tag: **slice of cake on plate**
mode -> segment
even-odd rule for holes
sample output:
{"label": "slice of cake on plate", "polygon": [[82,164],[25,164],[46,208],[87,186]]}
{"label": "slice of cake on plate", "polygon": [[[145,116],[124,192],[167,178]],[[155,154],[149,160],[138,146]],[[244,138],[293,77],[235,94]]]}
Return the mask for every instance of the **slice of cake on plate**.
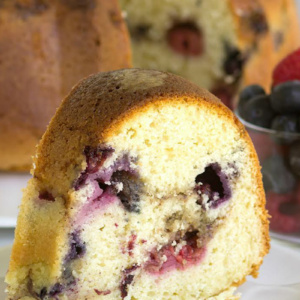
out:
{"label": "slice of cake on plate", "polygon": [[236,287],[243,282],[248,274],[255,276],[269,247],[267,214],[259,164],[252,144],[244,128],[233,114],[213,95],[180,77],[163,72],[137,69],[127,69],[90,76],[79,83],[64,100],[38,146],[32,178],[24,192],[9,269],[6,278],[8,299],[177,299],[238,299],[233,294]]}

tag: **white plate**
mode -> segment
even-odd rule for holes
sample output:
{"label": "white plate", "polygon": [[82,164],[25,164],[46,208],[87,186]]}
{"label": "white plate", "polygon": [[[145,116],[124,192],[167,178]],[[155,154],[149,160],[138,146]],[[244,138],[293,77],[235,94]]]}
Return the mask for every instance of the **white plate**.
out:
{"label": "white plate", "polygon": [[[276,241],[271,241],[271,251],[266,257],[260,271],[260,276],[256,280],[251,277],[247,278],[247,282],[237,289],[242,295],[241,300],[300,300],[300,248],[283,245]],[[0,249],[0,299],[5,299],[4,291],[5,287],[4,282],[4,277],[8,266],[9,256],[11,248],[8,247]]]}
{"label": "white plate", "polygon": [[237,290],[243,294],[241,300],[300,300],[300,247],[291,246],[291,244],[283,244],[273,240],[271,243],[271,248],[270,252],[266,257],[263,264],[260,269],[260,276],[256,279],[249,276],[246,283],[245,283]]}
{"label": "white plate", "polygon": [[27,186],[27,182],[31,175],[26,173],[0,173],[0,228],[15,227],[18,211],[18,207],[20,203],[22,196],[22,189]]}

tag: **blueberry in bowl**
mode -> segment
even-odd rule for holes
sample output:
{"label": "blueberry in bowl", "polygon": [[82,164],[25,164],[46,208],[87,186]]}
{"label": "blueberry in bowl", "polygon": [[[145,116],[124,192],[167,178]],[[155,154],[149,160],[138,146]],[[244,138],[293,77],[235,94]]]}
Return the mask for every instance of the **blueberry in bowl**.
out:
{"label": "blueberry in bowl", "polygon": [[275,111],[280,114],[285,113],[283,114],[290,113],[300,113],[300,81],[296,80],[292,80],[294,81],[288,81],[275,86],[272,91],[271,96],[270,94],[271,102],[272,106]]}
{"label": "blueberry in bowl", "polygon": [[240,115],[244,115],[244,108],[245,106],[248,102],[250,100],[256,96],[264,95],[266,94],[265,91],[260,85],[254,84],[255,85],[250,85],[244,88],[241,92],[239,96],[239,103],[238,110]]}
{"label": "blueberry in bowl", "polygon": [[297,181],[295,177],[289,168],[285,161],[283,156],[279,155],[273,155],[268,158],[262,162],[262,171],[264,187],[265,191],[272,191],[279,194],[291,192],[293,191],[296,185]]}
{"label": "blueberry in bowl", "polygon": [[[264,116],[269,116],[271,112],[260,115],[261,121],[258,117],[254,120],[262,123],[255,124],[244,119],[240,112],[242,111],[238,108],[235,112],[244,125],[250,136],[257,152],[262,169],[263,182],[266,195],[267,207],[272,218],[270,224],[271,233],[280,233],[280,236],[284,239],[291,235],[297,235],[300,231],[300,213],[291,214],[287,210],[283,210],[281,202],[284,201],[284,207],[298,207],[300,204],[300,195],[297,191],[300,184],[300,148],[299,115],[295,114],[277,114],[273,110],[274,116],[270,121],[269,119],[263,120]],[[249,106],[258,99],[262,99],[263,95],[259,95],[247,102],[245,107]],[[262,124],[269,122],[268,126],[262,127]],[[264,107],[264,104],[258,107]]]}
{"label": "blueberry in bowl", "polygon": [[270,128],[272,121],[274,117],[275,113],[271,106],[270,96],[266,95],[257,95],[247,101],[241,110],[241,116],[247,121],[255,125],[260,126],[266,128]]}
{"label": "blueberry in bowl", "polygon": [[280,63],[275,70],[273,74],[273,85],[270,89],[269,93],[257,84],[246,87],[242,90],[239,96],[239,101],[235,112],[244,125],[249,134],[256,149],[262,169],[263,182],[267,200],[267,208],[271,217],[270,228],[272,232],[280,233],[283,239],[290,235],[299,235],[300,231],[300,78],[294,75],[300,72],[290,68],[297,63],[287,65]]}

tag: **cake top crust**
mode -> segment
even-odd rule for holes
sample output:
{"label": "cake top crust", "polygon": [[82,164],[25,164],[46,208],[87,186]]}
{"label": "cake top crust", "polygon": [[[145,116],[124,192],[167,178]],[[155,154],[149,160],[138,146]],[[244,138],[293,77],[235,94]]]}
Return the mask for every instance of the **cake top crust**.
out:
{"label": "cake top crust", "polygon": [[100,73],[90,76],[78,83],[64,100],[51,122],[38,147],[35,159],[35,168],[32,172],[35,178],[55,196],[66,194],[71,187],[73,181],[82,169],[84,147],[88,145],[94,146],[105,141],[107,137],[116,132],[118,126],[133,114],[145,109],[150,105],[164,105],[168,102],[177,101],[193,103],[193,104],[210,106],[239,126],[241,132],[241,136],[245,136],[245,131],[231,111],[224,106],[221,101],[205,90],[176,75],[153,70],[131,69],[122,69],[122,70]]}

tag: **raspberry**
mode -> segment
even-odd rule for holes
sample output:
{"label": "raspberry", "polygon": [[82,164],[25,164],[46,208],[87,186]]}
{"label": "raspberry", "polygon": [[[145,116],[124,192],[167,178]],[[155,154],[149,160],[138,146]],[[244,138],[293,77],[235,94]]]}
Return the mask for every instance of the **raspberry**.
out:
{"label": "raspberry", "polygon": [[158,250],[154,248],[150,255],[149,259],[146,263],[145,268],[148,272],[155,274],[162,274],[165,272],[171,271],[173,269],[178,269],[183,270],[192,265],[200,262],[204,256],[206,251],[205,247],[199,248],[197,244],[198,238],[198,230],[194,230],[185,234],[182,238],[175,241],[177,246],[182,240],[186,243],[179,248],[181,249],[176,249],[176,246],[171,242]]}
{"label": "raspberry", "polygon": [[174,25],[168,32],[167,37],[167,41],[169,45],[175,52],[184,56],[200,56],[204,50],[204,46],[203,35],[200,29],[193,23],[187,22],[189,23],[182,23]]}
{"label": "raspberry", "polygon": [[275,231],[283,233],[289,233],[296,232],[300,230],[300,208],[299,204],[295,203],[293,193],[280,194],[269,192],[267,195],[267,204],[266,206],[271,216],[270,228]]}
{"label": "raspberry", "polygon": [[275,86],[279,84],[287,81],[296,80],[300,80],[300,49],[297,49],[297,50],[293,52],[283,59],[282,61],[278,63],[273,72],[273,86]]}

